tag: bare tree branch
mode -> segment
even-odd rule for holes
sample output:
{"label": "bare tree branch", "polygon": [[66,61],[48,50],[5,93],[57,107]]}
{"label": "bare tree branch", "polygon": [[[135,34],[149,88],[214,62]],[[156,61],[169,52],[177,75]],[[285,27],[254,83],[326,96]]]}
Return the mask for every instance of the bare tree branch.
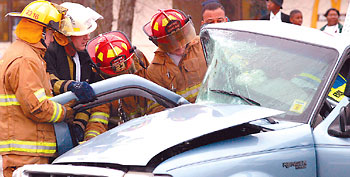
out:
{"label": "bare tree branch", "polygon": [[104,17],[104,19],[102,20],[97,20],[98,27],[92,35],[91,33],[91,37],[95,36],[99,34],[107,32],[112,30],[113,14],[113,0],[95,0],[96,11]]}
{"label": "bare tree branch", "polygon": [[118,22],[118,30],[122,31],[127,35],[131,42],[132,31],[134,16],[134,12],[136,0],[121,0],[120,4]]}

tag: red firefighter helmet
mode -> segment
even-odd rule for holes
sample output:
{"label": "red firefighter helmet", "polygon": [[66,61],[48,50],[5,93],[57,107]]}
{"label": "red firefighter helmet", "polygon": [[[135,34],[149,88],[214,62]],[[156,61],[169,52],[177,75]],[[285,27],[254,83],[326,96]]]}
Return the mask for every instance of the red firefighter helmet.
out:
{"label": "red firefighter helmet", "polygon": [[178,29],[185,25],[185,20],[187,20],[187,17],[182,13],[176,10],[172,9],[168,9],[164,10],[161,10],[153,16],[151,22],[152,32],[152,36],[157,38],[165,36]]}
{"label": "red firefighter helmet", "polygon": [[120,31],[114,31],[101,34],[88,42],[87,46],[87,50],[91,58],[96,65],[98,70],[103,74],[110,77],[126,73],[133,73],[135,69],[133,58],[134,52],[134,48],[128,39],[125,34]]}
{"label": "red firefighter helmet", "polygon": [[184,46],[188,43],[195,38],[196,35],[194,27],[190,17],[189,17],[181,11],[176,9],[166,9],[164,10],[160,10],[152,17],[151,21],[146,24],[143,29],[146,34],[152,42],[166,52],[170,52]]}

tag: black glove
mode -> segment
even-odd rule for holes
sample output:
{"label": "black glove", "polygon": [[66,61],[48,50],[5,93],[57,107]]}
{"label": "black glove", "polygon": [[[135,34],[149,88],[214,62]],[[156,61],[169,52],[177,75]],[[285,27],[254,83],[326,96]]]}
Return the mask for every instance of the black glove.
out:
{"label": "black glove", "polygon": [[84,140],[84,131],[80,125],[76,124],[73,123],[71,129],[72,127],[73,135],[74,136],[76,141],[77,141],[76,143],[80,142]]}
{"label": "black glove", "polygon": [[86,82],[78,82],[74,81],[70,83],[67,88],[68,90],[73,92],[77,97],[80,102],[84,103],[88,102],[93,101],[96,99],[96,96],[91,86]]}

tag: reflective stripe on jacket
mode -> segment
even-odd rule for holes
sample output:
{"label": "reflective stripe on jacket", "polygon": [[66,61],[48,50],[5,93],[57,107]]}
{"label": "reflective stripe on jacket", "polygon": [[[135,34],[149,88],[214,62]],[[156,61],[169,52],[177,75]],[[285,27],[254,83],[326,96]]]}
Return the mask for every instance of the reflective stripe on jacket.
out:
{"label": "reflective stripe on jacket", "polygon": [[45,51],[45,47],[40,42],[35,44],[30,44],[19,39],[10,46],[0,61],[0,134],[0,154],[15,154],[37,156],[54,156],[56,149],[56,142],[53,125],[49,122],[59,122],[64,119],[66,112],[64,106],[48,99],[52,96],[52,88],[50,84],[49,76],[46,72],[46,63],[42,58]]}
{"label": "reflective stripe on jacket", "polygon": [[[185,89],[185,90],[177,92],[176,93],[180,95],[186,99],[189,100],[193,100],[193,98],[196,98],[198,94],[201,84],[198,84],[192,87],[188,88]],[[163,108],[160,108],[160,105],[157,103],[153,101],[149,100],[147,104],[147,111],[154,110],[152,109],[158,108],[160,112]],[[158,112],[157,110],[156,112]]]}
{"label": "reflective stripe on jacket", "polygon": [[[181,95],[191,102],[195,102],[200,86],[205,74],[207,67],[199,37],[197,36],[194,40],[190,42],[186,48],[185,53],[180,61],[178,66],[174,64],[171,58],[165,52],[160,49],[157,50],[151,64],[147,70],[147,79],[151,80],[161,86],[177,93]],[[147,111],[148,114],[158,112],[164,109],[157,104],[151,101],[148,102]]]}
{"label": "reflective stripe on jacket", "polygon": [[110,103],[107,103],[91,109],[92,114],[90,115],[90,119],[88,120],[87,125],[85,131],[84,137],[84,141],[86,141],[98,135],[107,131],[108,127],[109,116],[110,110],[109,105],[110,107]]}

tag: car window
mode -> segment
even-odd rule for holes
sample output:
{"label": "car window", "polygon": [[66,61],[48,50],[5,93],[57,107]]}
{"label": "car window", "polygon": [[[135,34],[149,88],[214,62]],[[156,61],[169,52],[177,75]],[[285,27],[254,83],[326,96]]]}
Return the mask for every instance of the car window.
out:
{"label": "car window", "polygon": [[197,102],[208,102],[238,104],[252,104],[280,110],[285,112],[280,118],[288,119],[293,121],[302,122],[307,122],[306,114],[310,113],[312,104],[320,94],[322,84],[328,76],[338,57],[338,52],[334,49],[309,44],[291,40],[264,35],[245,32],[214,29],[209,29],[205,32],[201,32],[201,37],[204,47],[205,55],[209,65],[207,73],[203,82],[202,88],[197,98]]}

